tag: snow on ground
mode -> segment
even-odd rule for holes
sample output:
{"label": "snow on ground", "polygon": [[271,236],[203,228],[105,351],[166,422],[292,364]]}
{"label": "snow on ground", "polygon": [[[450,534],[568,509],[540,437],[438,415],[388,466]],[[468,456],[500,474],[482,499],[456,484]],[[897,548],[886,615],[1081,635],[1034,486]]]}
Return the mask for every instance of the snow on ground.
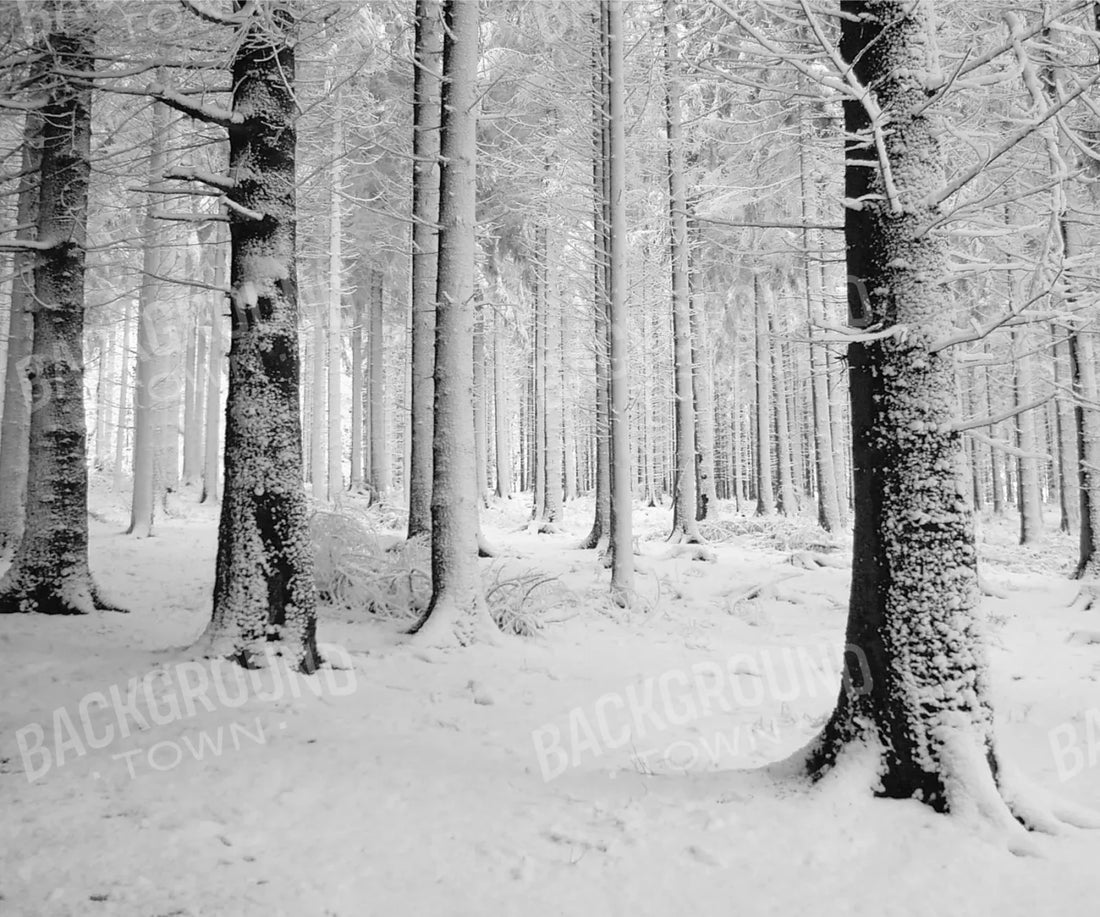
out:
{"label": "snow on ground", "polygon": [[[780,759],[810,739],[829,711],[837,689],[848,580],[844,569],[803,570],[788,563],[789,552],[760,536],[713,545],[716,564],[666,557],[667,509],[638,512],[641,611],[625,613],[606,603],[607,573],[574,545],[590,524],[590,503],[571,504],[561,535],[519,532],[527,503],[517,500],[486,513],[485,532],[501,550],[503,570],[553,573],[554,623],[537,636],[452,651],[418,650],[403,643],[398,622],[327,608],[319,632],[337,668],[292,683],[278,668],[248,675],[195,657],[188,649],[209,616],[216,532],[214,511],[181,500],[152,540],[125,537],[125,510],[100,484],[93,497],[92,558],[97,579],[132,612],[65,619],[0,617],[0,914],[5,915],[558,915],[1024,915],[1095,916],[1100,908],[1100,831],[1038,838],[1040,857],[1015,857],[1002,837],[915,803],[872,799],[858,761],[811,790],[756,767]],[[1064,578],[1074,545],[1052,530],[1040,550],[1019,551],[1010,520],[984,525],[985,577],[1009,597],[985,600],[1002,752],[1040,785],[1081,803],[1100,804],[1100,646],[1067,640],[1074,631],[1098,629],[1096,614],[1066,611],[1075,587]],[[737,601],[751,586],[770,583],[761,599]],[[20,737],[36,780],[29,782]]]}

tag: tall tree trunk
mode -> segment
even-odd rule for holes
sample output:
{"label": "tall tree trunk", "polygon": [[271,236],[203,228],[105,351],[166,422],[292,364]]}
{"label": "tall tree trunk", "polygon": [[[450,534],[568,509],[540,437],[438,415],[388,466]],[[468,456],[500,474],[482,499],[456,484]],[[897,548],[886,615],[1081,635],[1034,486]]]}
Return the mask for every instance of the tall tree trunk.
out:
{"label": "tall tree trunk", "polygon": [[564,493],[564,501],[570,502],[576,499],[578,487],[577,416],[575,401],[575,387],[566,383],[576,377],[576,368],[571,356],[574,337],[571,318],[572,312],[564,303],[560,318],[560,323],[561,387],[562,392],[564,467],[563,471]]}
{"label": "tall tree trunk", "polygon": [[113,483],[113,491],[120,494],[123,488],[125,469],[124,465],[129,413],[130,409],[128,399],[132,388],[130,366],[132,300],[127,298],[124,305],[122,350],[120,355],[119,382],[118,388],[119,396],[115,427],[116,431]]}
{"label": "tall tree trunk", "polygon": [[438,235],[436,225],[439,214],[439,175],[440,71],[443,39],[441,8],[438,0],[417,0],[415,50],[413,151],[412,304],[412,384],[408,538],[431,532],[432,433],[435,302]]}
{"label": "tall tree trunk", "polygon": [[[824,319],[824,292],[821,272],[815,269],[811,257],[811,243],[824,250],[819,230],[812,235],[808,227],[802,230],[803,261],[807,317],[810,341],[809,360],[815,462],[817,479],[818,521],[822,528],[831,533],[840,531],[842,524],[837,483],[837,474],[831,425],[826,356],[822,346],[814,343],[816,328]],[[799,152],[801,216],[805,225],[818,221],[817,183],[812,180],[807,159],[808,142],[805,111],[799,111]]]}
{"label": "tall tree trunk", "polygon": [[[1016,446],[1025,454],[1018,457],[1017,462],[1019,486],[1018,491],[1020,523],[1020,545],[1036,544],[1040,539],[1042,533],[1041,502],[1038,460],[1033,457],[1037,447],[1034,412],[1022,411],[1016,418]],[[1015,351],[1018,344],[1025,352],[1016,355],[1013,364],[1015,376],[1013,390],[1017,409],[1026,404],[1032,397],[1031,370],[1031,356],[1026,352],[1029,346],[1027,338],[1014,328],[1012,334]]]}
{"label": "tall tree trunk", "polygon": [[488,460],[486,402],[484,305],[479,296],[475,304],[475,318],[473,344],[473,396],[476,484],[477,498],[481,507],[488,507]]}
{"label": "tall tree trunk", "polygon": [[[190,342],[185,387],[184,455],[183,479],[186,484],[192,485],[201,481],[203,449],[203,413],[207,356],[207,338],[204,334],[200,319],[202,298],[193,291],[190,295],[189,313],[190,329],[188,338]],[[196,269],[195,276],[201,272]]]}
{"label": "tall tree trunk", "polygon": [[224,310],[226,298],[220,291],[225,284],[226,265],[225,238],[217,225],[210,246],[213,269],[211,273],[213,279],[212,284],[218,291],[211,294],[209,304],[209,366],[206,381],[206,413],[205,446],[203,466],[203,487],[201,502],[218,502],[221,492],[219,462],[221,451],[221,379],[225,354],[223,340]]}
{"label": "tall tree trunk", "polygon": [[543,255],[546,259],[545,284],[543,295],[543,316],[542,339],[543,351],[542,372],[542,386],[544,399],[543,446],[544,471],[543,484],[544,529],[551,532],[561,520],[563,491],[562,466],[562,433],[563,413],[562,409],[561,300],[556,266],[553,253],[556,243],[550,244],[548,227]]}
{"label": "tall tree trunk", "polygon": [[434,414],[432,514],[432,597],[425,615],[413,629],[420,641],[434,644],[495,637],[496,627],[489,613],[478,564],[478,516],[472,403],[476,192],[476,116],[479,21],[479,4],[456,0],[445,0],[443,7],[444,25],[439,236],[435,337],[435,410]]}
{"label": "tall tree trunk", "polygon": [[632,603],[634,571],[632,527],[632,496],[630,468],[629,394],[630,384],[628,333],[626,258],[627,240],[625,197],[625,118],[624,21],[622,0],[602,0],[606,9],[607,54],[609,201],[610,252],[609,311],[608,323],[610,343],[609,419],[612,469],[610,510],[611,596],[620,606]]}
{"label": "tall tree trunk", "polygon": [[499,308],[494,310],[493,346],[495,438],[496,464],[496,495],[503,499],[511,499],[512,471],[510,437],[510,415],[504,369],[504,325]]}
{"label": "tall tree trunk", "polygon": [[364,388],[364,361],[363,330],[367,315],[365,291],[357,290],[353,297],[353,306],[354,314],[351,335],[351,396],[352,400],[351,421],[350,464],[350,488],[354,491],[360,490],[364,484],[363,477],[364,423],[363,412]]}
{"label": "tall tree trunk", "polygon": [[763,294],[759,275],[754,273],[753,286],[755,310],[755,325],[756,413],[755,420],[757,505],[755,515],[772,515],[775,511],[775,501],[771,455],[772,393],[772,371],[768,313],[766,300]]}
{"label": "tall tree trunk", "polygon": [[85,613],[107,606],[98,598],[89,569],[85,416],[83,382],[83,341],[85,254],[91,135],[91,84],[73,80],[67,73],[92,71],[95,66],[90,10],[82,2],[51,5],[55,22],[41,49],[50,56],[51,79],[43,106],[35,238],[33,337],[29,374],[32,390],[28,439],[28,466],[24,529],[10,566],[0,583],[0,612]]}
{"label": "tall tree trunk", "polygon": [[669,210],[676,448],[671,541],[700,542],[697,523],[695,414],[692,372],[691,299],[689,282],[690,260],[687,213],[687,199],[680,103],[679,51],[675,0],[664,0],[664,37],[666,156]]}
{"label": "tall tree trunk", "polygon": [[256,220],[234,210],[230,212],[232,319],[225,440],[224,494],[221,507],[212,617],[204,638],[214,650],[247,664],[274,641],[291,663],[308,672],[316,668],[316,599],[303,478],[299,405],[298,292],[295,242],[297,219],[295,172],[296,118],[295,61],[298,27],[293,4],[251,7],[239,35],[232,69],[233,111],[239,120],[230,126],[230,174],[238,176],[230,198],[241,207],[264,215]]}
{"label": "tall tree trunk", "polygon": [[342,390],[342,298],[343,289],[342,238],[343,114],[340,91],[337,86],[333,91],[334,107],[332,122],[332,162],[330,168],[329,233],[329,254],[327,296],[328,309],[327,314],[327,496],[330,501],[337,499],[343,489],[343,455],[342,432],[343,409]]}
{"label": "tall tree trunk", "polygon": [[[846,679],[833,714],[808,757],[810,772],[821,775],[849,745],[875,751],[880,792],[889,797],[915,797],[939,812],[997,798],[999,776],[986,660],[976,620],[979,602],[972,507],[960,495],[961,436],[953,427],[957,411],[951,351],[930,346],[952,332],[952,315],[935,283],[947,271],[947,247],[942,235],[922,230],[941,213],[925,199],[944,183],[944,171],[933,125],[925,111],[928,94],[924,74],[938,69],[932,2],[842,0],[840,54],[877,107],[889,113],[889,129],[872,139],[871,121],[862,100],[845,99],[846,199],[863,201],[861,209],[846,209],[845,226],[850,314],[909,329],[906,337],[850,344],[849,357],[856,509],[851,593],[846,642],[860,651],[860,674]],[[985,813],[1002,826],[1017,827],[1007,810]],[[867,167],[879,151],[891,172]]]}
{"label": "tall tree trunk", "polygon": [[[34,272],[35,257],[32,251],[17,252],[12,259],[13,274],[5,367],[5,389],[0,437],[0,550],[15,547],[23,533],[27,483],[31,393],[31,384],[28,378],[32,351],[34,320]],[[40,114],[30,112],[25,117],[16,221],[19,227],[36,227],[39,191],[40,148],[42,124]],[[15,239],[34,239],[34,228],[18,230]]]}
{"label": "tall tree trunk", "polygon": [[311,368],[312,376],[310,407],[310,459],[309,463],[311,490],[314,501],[325,501],[328,495],[326,455],[325,444],[326,367],[326,334],[320,306],[318,302],[314,312],[313,329],[313,339],[311,348],[312,362]]}
{"label": "tall tree trunk", "polygon": [[[166,402],[170,401],[170,338],[175,306],[165,295],[164,284],[159,278],[167,274],[165,251],[167,243],[165,230],[154,215],[159,195],[149,193],[147,197],[144,221],[142,275],[139,291],[137,347],[134,393],[133,482],[129,534],[145,538],[152,534],[158,493],[162,494],[166,483],[163,465],[166,440],[165,423]],[[153,104],[148,181],[151,186],[163,181],[166,163],[164,146],[168,120],[168,109],[164,104],[157,102]]]}
{"label": "tall tree trunk", "polygon": [[376,269],[371,271],[371,293],[369,338],[370,360],[370,416],[371,489],[376,498],[381,499],[388,493],[391,485],[389,454],[386,439],[384,341],[384,296],[383,273]]}
{"label": "tall tree trunk", "polygon": [[784,350],[780,343],[783,329],[779,327],[779,318],[772,309],[770,319],[772,348],[775,414],[776,450],[779,490],[779,510],[784,515],[797,515],[798,508],[793,475],[789,404],[787,398],[787,375]]}
{"label": "tall tree trunk", "polygon": [[697,307],[697,298],[694,294],[691,309],[694,412],[696,437],[697,520],[704,520],[717,516],[717,504],[715,440],[715,413],[713,379],[713,369],[705,311]]}
{"label": "tall tree trunk", "polygon": [[609,223],[607,215],[607,151],[606,46],[604,35],[604,4],[601,3],[594,17],[593,90],[592,94],[593,122],[593,304],[594,326],[595,432],[596,436],[594,522],[581,547],[587,549],[596,548],[610,537],[610,491],[611,487],[609,403],[610,363],[608,326],[607,277],[610,254],[607,242]]}

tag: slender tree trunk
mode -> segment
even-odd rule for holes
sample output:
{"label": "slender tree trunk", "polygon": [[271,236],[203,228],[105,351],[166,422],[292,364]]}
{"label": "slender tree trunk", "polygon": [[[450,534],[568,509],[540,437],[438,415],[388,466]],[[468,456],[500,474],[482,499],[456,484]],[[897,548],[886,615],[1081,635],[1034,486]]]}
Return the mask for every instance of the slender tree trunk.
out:
{"label": "slender tree trunk", "polygon": [[779,317],[772,311],[769,324],[774,332],[772,336],[772,349],[775,413],[776,451],[779,488],[779,510],[784,515],[797,515],[798,507],[794,484],[790,428],[791,421],[787,396],[787,373],[784,356],[784,349],[780,344],[782,330],[778,325]]}
{"label": "slender tree trunk", "polygon": [[494,326],[493,343],[495,437],[496,463],[496,495],[502,499],[511,499],[512,470],[510,436],[510,415],[504,369],[504,324],[498,308],[494,312]]}
{"label": "slender tree trunk", "polygon": [[762,291],[760,277],[754,273],[753,283],[755,310],[756,388],[756,473],[757,495],[756,515],[772,515],[775,511],[775,499],[773,483],[771,455],[772,391],[772,368],[770,350],[769,322],[766,301]]}
{"label": "slender tree trunk", "polygon": [[[139,291],[137,347],[134,394],[133,485],[129,533],[141,538],[152,535],[158,493],[163,493],[166,481],[162,464],[166,457],[165,402],[170,401],[170,335],[175,305],[166,297],[163,283],[158,278],[166,275],[165,231],[154,215],[160,196],[149,193],[147,197],[144,225],[143,272]],[[164,145],[169,113],[164,104],[158,102],[153,104],[148,181],[150,186],[163,181],[166,164]]]}
{"label": "slender tree trunk", "polygon": [[666,171],[668,187],[672,310],[676,449],[673,497],[673,525],[670,541],[700,542],[697,523],[695,418],[692,371],[691,300],[689,280],[690,265],[685,168],[680,105],[679,54],[675,0],[664,0],[664,42],[666,139]]}
{"label": "slender tree trunk", "polygon": [[[1074,404],[1059,393],[1056,398],[1056,428],[1060,513],[1060,530],[1068,534],[1078,533],[1080,522],[1080,500],[1077,470],[1079,466],[1074,420]],[[1051,330],[1054,341],[1052,362],[1055,388],[1059,392],[1072,385],[1072,378],[1068,370],[1068,341],[1062,328],[1052,326]]]}
{"label": "slender tree trunk", "polygon": [[[203,488],[201,502],[219,502],[221,490],[220,473],[221,437],[221,379],[225,354],[223,341],[224,309],[226,300],[223,293],[215,292],[210,295],[209,310],[209,366],[206,381],[206,413],[205,446],[203,466]],[[216,231],[210,244],[211,250],[213,286],[219,289],[225,285],[226,263],[223,233]]]}
{"label": "slender tree trunk", "polygon": [[369,341],[370,357],[370,440],[372,493],[380,500],[389,492],[391,484],[389,455],[386,437],[384,352],[384,292],[382,271],[376,269],[371,272],[371,295]]}
{"label": "slender tree trunk", "polygon": [[439,239],[435,336],[435,410],[434,415],[432,515],[432,597],[426,614],[414,628],[421,643],[445,643],[495,637],[496,627],[489,613],[478,565],[478,516],[472,403],[476,194],[476,116],[479,21],[479,4],[455,0],[444,0],[444,26]]}
{"label": "slender tree trunk", "polygon": [[249,665],[274,642],[291,663],[308,672],[317,667],[316,604],[306,498],[302,485],[302,441],[299,409],[298,290],[295,245],[297,218],[295,175],[296,118],[295,61],[298,26],[292,5],[251,8],[237,42],[232,69],[233,110],[241,120],[230,127],[230,174],[238,176],[231,198],[242,207],[265,215],[258,220],[230,211],[232,318],[225,442],[224,493],[221,508],[212,618],[204,638],[214,651]]}
{"label": "slender tree trunk", "polygon": [[190,298],[190,317],[192,328],[188,339],[192,341],[193,358],[188,356],[188,373],[185,386],[185,401],[186,411],[184,429],[184,482],[192,486],[201,480],[202,472],[204,418],[203,414],[207,357],[207,336],[203,334],[202,324],[199,320],[201,297],[193,293]]}
{"label": "slender tree trunk", "polygon": [[562,432],[563,414],[562,405],[561,304],[556,267],[552,262],[554,248],[547,239],[543,255],[547,259],[543,300],[543,319],[542,342],[543,346],[542,385],[544,400],[543,446],[544,470],[543,486],[544,528],[550,532],[561,521],[563,492],[562,463]]}
{"label": "slender tree trunk", "polygon": [[[1035,457],[1020,456],[1017,460],[1019,486],[1018,491],[1020,522],[1020,545],[1036,544],[1040,539],[1042,533],[1041,502],[1038,461]],[[1031,356],[1026,352],[1029,346],[1027,338],[1013,328],[1012,335],[1014,345],[1019,345],[1025,352],[1017,355],[1013,362],[1015,377],[1013,390],[1017,409],[1027,403],[1032,397],[1031,370]],[[1016,445],[1024,453],[1033,455],[1037,449],[1035,419],[1033,411],[1024,411],[1016,416]]]}
{"label": "slender tree trunk", "polygon": [[121,493],[124,484],[126,434],[129,427],[128,417],[130,408],[128,398],[131,387],[130,359],[132,302],[128,297],[124,304],[122,350],[120,355],[119,382],[118,388],[119,396],[115,427],[116,431],[113,485],[114,493]]}
{"label": "slender tree trunk", "polygon": [[691,311],[694,412],[696,435],[697,520],[705,520],[717,516],[717,504],[715,440],[715,413],[713,379],[713,368],[709,343],[709,331],[706,327],[705,311],[697,308],[694,295]]}
{"label": "slender tree trunk", "polygon": [[432,437],[434,337],[438,232],[435,224],[439,214],[439,104],[441,59],[443,39],[441,9],[438,0],[418,0],[416,11],[413,152],[412,305],[412,356],[411,445],[409,479],[409,538],[429,533],[431,529]]}
{"label": "slender tree trunk", "polygon": [[332,162],[330,168],[329,233],[329,254],[327,296],[328,309],[327,314],[327,496],[330,501],[335,500],[343,490],[343,457],[342,428],[343,412],[341,363],[343,350],[342,327],[343,270],[342,257],[342,193],[343,113],[339,86],[333,91],[334,107],[332,122]]}
{"label": "slender tree trunk", "polygon": [[351,421],[350,464],[350,488],[355,492],[363,487],[363,457],[364,435],[363,408],[364,391],[363,328],[367,313],[364,292],[358,289],[353,298],[354,315],[351,336],[351,396],[352,400]]}
{"label": "slender tree trunk", "polygon": [[54,69],[41,112],[42,122],[35,238],[39,246],[34,267],[33,341],[29,374],[32,394],[28,439],[28,465],[24,529],[9,568],[0,583],[0,612],[85,613],[108,606],[98,598],[89,569],[88,552],[86,441],[83,381],[83,343],[85,254],[91,138],[91,87],[66,77],[65,72],[89,72],[95,68],[90,10],[81,2],[51,7],[57,19],[42,47]]}
{"label": "slender tree trunk", "polygon": [[609,405],[610,363],[607,320],[608,310],[606,281],[610,255],[607,242],[609,223],[607,216],[607,121],[606,117],[604,7],[602,2],[594,17],[593,92],[593,283],[595,411],[595,506],[593,526],[580,546],[585,549],[598,548],[610,535],[610,492],[611,486]]}
{"label": "slender tree trunk", "polygon": [[310,422],[310,460],[309,462],[312,499],[319,501],[326,500],[328,494],[325,437],[326,371],[326,334],[321,314],[321,308],[319,302],[314,310],[312,353],[312,374]]}
{"label": "slender tree trunk", "polygon": [[608,147],[610,228],[609,334],[610,347],[609,417],[612,473],[610,510],[611,596],[622,607],[632,603],[634,570],[633,555],[629,412],[630,373],[629,369],[626,260],[627,238],[625,196],[625,121],[624,22],[622,0],[602,0],[606,6],[608,111],[609,143]]}
{"label": "slender tree trunk", "polygon": [[569,503],[577,498],[578,462],[576,439],[577,423],[575,400],[575,387],[566,383],[575,377],[576,369],[573,361],[570,357],[574,336],[572,332],[571,311],[563,305],[560,321],[560,384],[562,393],[564,464],[563,476],[564,484],[564,500]]}
{"label": "slender tree trunk", "polygon": [[[12,262],[13,274],[5,367],[5,391],[0,439],[0,550],[14,548],[23,534],[27,481],[31,394],[31,384],[28,376],[32,352],[34,320],[34,252],[14,252]],[[19,227],[34,227],[37,222],[42,117],[32,112],[25,117],[16,221]],[[17,231],[15,239],[33,239],[35,230],[28,228]]]}
{"label": "slender tree trunk", "polygon": [[473,344],[473,397],[475,452],[476,484],[479,506],[488,507],[488,456],[486,402],[484,305],[479,296],[475,305],[475,318]]}

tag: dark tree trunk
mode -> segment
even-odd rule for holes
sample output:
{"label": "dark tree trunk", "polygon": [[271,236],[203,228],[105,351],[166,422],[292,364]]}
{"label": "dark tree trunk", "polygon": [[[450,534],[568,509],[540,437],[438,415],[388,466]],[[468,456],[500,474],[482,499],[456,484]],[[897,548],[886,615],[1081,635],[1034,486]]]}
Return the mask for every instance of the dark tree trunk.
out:
{"label": "dark tree trunk", "polygon": [[83,338],[85,259],[91,130],[91,88],[66,77],[65,72],[90,71],[95,67],[89,9],[75,3],[53,5],[57,26],[45,42],[51,70],[49,94],[41,111],[42,121],[34,276],[33,337],[29,375],[31,387],[25,527],[9,569],[0,584],[0,612],[85,613],[108,606],[98,600],[89,569],[88,550],[86,446],[83,375]]}
{"label": "dark tree trunk", "polygon": [[302,440],[299,411],[298,294],[295,248],[297,216],[295,183],[296,107],[294,91],[297,24],[291,4],[255,9],[242,27],[232,68],[233,109],[241,118],[230,126],[230,173],[238,177],[231,200],[263,217],[258,220],[235,210],[230,214],[232,311],[225,440],[224,485],[216,565],[213,615],[204,637],[214,650],[247,665],[272,642],[296,666],[311,672],[318,663],[315,638],[316,604],[306,498],[302,484]]}

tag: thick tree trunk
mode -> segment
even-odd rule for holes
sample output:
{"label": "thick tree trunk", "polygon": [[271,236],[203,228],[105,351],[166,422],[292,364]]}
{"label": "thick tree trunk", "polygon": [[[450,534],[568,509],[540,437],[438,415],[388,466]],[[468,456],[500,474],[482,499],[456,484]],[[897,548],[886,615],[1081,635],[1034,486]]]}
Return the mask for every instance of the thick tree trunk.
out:
{"label": "thick tree trunk", "polygon": [[[863,201],[862,208],[845,211],[850,313],[870,312],[871,321],[905,326],[907,336],[849,345],[856,509],[851,593],[846,642],[859,650],[860,668],[846,679],[835,710],[807,760],[812,774],[828,770],[846,746],[865,746],[879,754],[879,791],[890,797],[915,797],[937,810],[981,806],[998,793],[989,679],[977,618],[979,602],[973,516],[959,473],[961,451],[952,356],[930,345],[952,332],[952,317],[936,284],[948,269],[945,239],[924,229],[940,212],[924,200],[944,183],[944,172],[932,122],[924,111],[927,94],[923,75],[937,68],[932,4],[886,0],[870,3],[842,0],[841,54],[877,106],[889,114],[889,129],[878,137],[889,174],[866,164],[877,159],[867,108],[858,100],[845,100],[846,199]],[[1007,811],[986,813],[1000,825],[1016,827]]]}
{"label": "thick tree trunk", "polygon": [[756,473],[757,494],[756,515],[765,516],[775,513],[775,500],[771,454],[772,394],[772,369],[768,311],[759,276],[754,273],[753,284],[755,311],[755,327],[756,411],[755,415]]}
{"label": "thick tree trunk", "polygon": [[253,8],[241,31],[232,68],[233,110],[241,120],[230,127],[230,173],[238,177],[230,198],[239,205],[264,216],[256,220],[234,210],[230,213],[232,321],[226,418],[224,485],[216,563],[213,614],[204,639],[213,650],[248,665],[274,642],[293,665],[310,672],[318,665],[315,637],[316,601],[303,474],[299,407],[298,292],[295,246],[297,215],[295,176],[295,48],[298,28],[292,5]]}
{"label": "thick tree trunk", "polygon": [[43,43],[54,71],[43,107],[35,239],[39,247],[34,266],[33,343],[28,374],[31,384],[25,526],[8,571],[0,582],[0,612],[85,613],[107,606],[98,599],[89,569],[88,548],[86,445],[83,380],[83,341],[85,254],[91,135],[91,85],[74,82],[64,73],[92,71],[95,65],[89,10],[80,2],[56,7],[56,28]]}
{"label": "thick tree trunk", "polygon": [[[34,320],[34,252],[15,252],[12,261],[13,274],[5,367],[3,412],[0,430],[0,551],[15,547],[23,533],[27,482],[31,394],[31,386],[28,376],[32,351]],[[37,221],[42,118],[36,113],[29,113],[25,118],[16,220],[19,227],[34,227]],[[35,229],[19,229],[15,239],[33,239]]]}
{"label": "thick tree trunk", "polygon": [[439,237],[435,337],[435,394],[432,503],[432,597],[426,614],[414,628],[419,641],[435,644],[495,638],[496,627],[489,613],[478,564],[478,517],[473,420],[473,350],[476,193],[476,118],[479,17],[478,4],[457,0],[445,0],[443,6],[444,26]]}

